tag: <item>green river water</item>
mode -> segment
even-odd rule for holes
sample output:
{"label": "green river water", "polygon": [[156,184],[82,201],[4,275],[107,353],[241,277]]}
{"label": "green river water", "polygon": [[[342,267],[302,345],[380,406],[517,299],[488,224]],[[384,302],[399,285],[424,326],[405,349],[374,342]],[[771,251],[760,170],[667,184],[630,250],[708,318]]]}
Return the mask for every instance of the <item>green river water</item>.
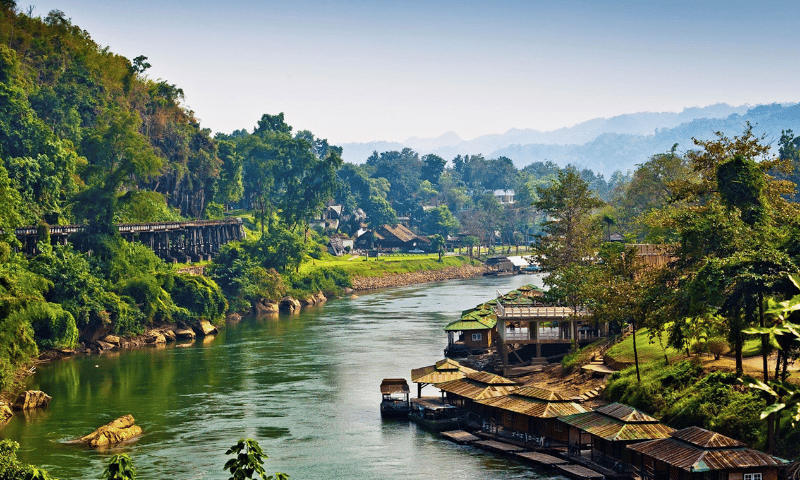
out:
{"label": "green river water", "polygon": [[[130,455],[141,479],[224,479],[225,450],[243,436],[257,439],[269,457],[265,465],[267,472],[285,471],[294,479],[490,479],[549,478],[550,474],[497,455],[444,441],[406,421],[383,421],[379,414],[379,385],[383,377],[410,377],[410,369],[429,365],[442,358],[447,336],[442,328],[463,310],[526,283],[542,284],[540,276],[484,278],[411,286],[361,295],[355,299],[337,299],[293,316],[245,319],[222,330],[216,337],[185,346],[168,346],[81,357],[40,367],[28,383],[29,388],[40,389],[54,397],[49,409],[26,416],[16,415],[0,435],[20,442],[19,458],[42,467],[59,479],[98,479],[111,454],[124,452]],[[65,443],[129,412],[145,432],[137,440],[111,450],[99,451]],[[423,394],[434,395],[439,391],[429,386]]]}

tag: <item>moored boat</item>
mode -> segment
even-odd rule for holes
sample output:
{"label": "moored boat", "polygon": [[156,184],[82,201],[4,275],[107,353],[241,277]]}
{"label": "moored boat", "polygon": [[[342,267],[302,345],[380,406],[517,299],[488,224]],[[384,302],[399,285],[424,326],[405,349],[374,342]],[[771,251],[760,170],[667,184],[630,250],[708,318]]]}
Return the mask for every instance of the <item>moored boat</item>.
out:
{"label": "moored boat", "polygon": [[405,379],[390,378],[383,380],[380,387],[382,395],[382,399],[380,409],[382,417],[405,417],[409,414],[410,408],[409,396],[410,392],[409,385]]}
{"label": "moored boat", "polygon": [[411,400],[411,411],[409,414],[409,419],[429,430],[438,432],[442,431],[459,429],[460,425],[465,419],[465,414],[455,406],[444,403],[437,398],[415,398]]}

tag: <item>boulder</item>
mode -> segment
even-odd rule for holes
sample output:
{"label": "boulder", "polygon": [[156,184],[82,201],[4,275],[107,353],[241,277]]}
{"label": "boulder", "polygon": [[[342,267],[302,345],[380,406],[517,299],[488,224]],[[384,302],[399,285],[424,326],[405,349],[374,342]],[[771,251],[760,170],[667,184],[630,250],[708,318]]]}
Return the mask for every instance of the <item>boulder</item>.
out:
{"label": "boulder", "polygon": [[291,297],[284,297],[279,304],[279,310],[283,312],[294,313],[300,312],[301,305],[298,300]]}
{"label": "boulder", "polygon": [[201,320],[194,325],[193,324],[193,329],[200,335],[205,336],[212,335],[218,333],[217,328],[212,325],[208,320]]}
{"label": "boulder", "polygon": [[319,291],[314,297],[317,304],[319,304],[323,303],[327,301],[327,299],[323,293],[321,292],[323,291]]}
{"label": "boulder", "polygon": [[142,428],[134,424],[134,418],[129,414],[113,421],[99,428],[90,434],[80,438],[74,442],[81,443],[93,447],[98,447],[116,444],[129,439],[142,433]]}
{"label": "boulder", "polygon": [[26,410],[40,408],[44,408],[48,406],[52,398],[44,392],[37,390],[31,390],[20,393],[12,407],[15,410]]}
{"label": "boulder", "polygon": [[190,329],[180,329],[175,330],[176,340],[194,340],[196,336],[195,332]]}
{"label": "boulder", "polygon": [[166,342],[171,343],[176,341],[176,335],[174,331],[170,329],[165,329],[167,330],[162,331],[162,333],[165,338]]}
{"label": "boulder", "polygon": [[121,341],[120,337],[115,335],[107,335],[101,339],[103,341],[107,343],[112,344],[116,346],[120,345]]}

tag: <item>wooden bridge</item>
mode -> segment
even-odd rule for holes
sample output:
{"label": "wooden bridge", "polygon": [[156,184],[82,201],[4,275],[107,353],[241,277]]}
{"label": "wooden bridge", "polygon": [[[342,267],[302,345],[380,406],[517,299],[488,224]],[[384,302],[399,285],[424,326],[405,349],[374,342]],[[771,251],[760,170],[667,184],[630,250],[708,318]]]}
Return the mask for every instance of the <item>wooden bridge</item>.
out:
{"label": "wooden bridge", "polygon": [[[123,238],[128,241],[141,243],[152,249],[158,256],[166,261],[186,263],[203,260],[209,260],[220,250],[221,246],[227,243],[244,239],[245,233],[240,217],[221,220],[204,220],[139,224],[117,224],[118,229]],[[37,255],[37,226],[17,228],[14,233],[23,246],[19,249],[30,256]],[[52,244],[67,245],[70,235],[83,231],[84,225],[57,225],[48,227]]]}

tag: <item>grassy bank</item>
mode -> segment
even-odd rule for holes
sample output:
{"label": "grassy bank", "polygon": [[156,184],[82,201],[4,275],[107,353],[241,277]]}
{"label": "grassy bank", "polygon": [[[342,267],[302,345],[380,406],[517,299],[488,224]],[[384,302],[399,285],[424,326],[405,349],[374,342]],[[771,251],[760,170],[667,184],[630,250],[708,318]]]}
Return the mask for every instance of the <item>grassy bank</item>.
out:
{"label": "grassy bank", "polygon": [[472,260],[465,256],[445,256],[440,263],[436,254],[427,255],[423,254],[416,255],[398,254],[380,256],[378,259],[359,256],[332,257],[306,262],[300,267],[300,273],[305,274],[317,269],[328,268],[335,268],[340,269],[352,277],[380,277],[395,274],[438,270],[450,267],[456,267],[464,265],[478,264],[477,260]]}

